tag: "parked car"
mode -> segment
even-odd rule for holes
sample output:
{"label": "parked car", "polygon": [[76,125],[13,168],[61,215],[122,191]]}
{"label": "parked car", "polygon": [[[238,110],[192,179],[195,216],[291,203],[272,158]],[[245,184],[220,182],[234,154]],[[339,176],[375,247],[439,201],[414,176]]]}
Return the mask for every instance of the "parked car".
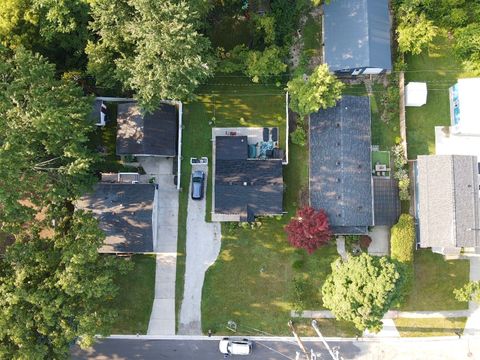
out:
{"label": "parked car", "polygon": [[226,337],[219,341],[219,349],[222,354],[229,355],[247,355],[251,354],[252,350],[252,341],[245,338],[241,339],[233,339]]}
{"label": "parked car", "polygon": [[205,173],[202,171],[194,171],[192,175],[192,190],[191,195],[192,199],[196,200],[200,200],[203,198],[204,188]]}

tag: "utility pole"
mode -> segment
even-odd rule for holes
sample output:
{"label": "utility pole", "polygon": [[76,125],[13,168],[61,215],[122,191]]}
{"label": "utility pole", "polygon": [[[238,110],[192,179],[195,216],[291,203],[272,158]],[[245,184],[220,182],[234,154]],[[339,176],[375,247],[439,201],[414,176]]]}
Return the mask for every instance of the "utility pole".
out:
{"label": "utility pole", "polygon": [[294,325],[292,320],[288,320],[288,325],[292,333],[300,348],[305,355],[307,360],[310,360],[310,358],[306,349],[302,341],[296,332]]}
{"label": "utility pole", "polygon": [[335,354],[330,347],[321,333],[316,320],[312,320],[312,326],[316,332],[322,342],[328,351],[330,355],[333,360],[339,360],[338,353],[338,352]]}

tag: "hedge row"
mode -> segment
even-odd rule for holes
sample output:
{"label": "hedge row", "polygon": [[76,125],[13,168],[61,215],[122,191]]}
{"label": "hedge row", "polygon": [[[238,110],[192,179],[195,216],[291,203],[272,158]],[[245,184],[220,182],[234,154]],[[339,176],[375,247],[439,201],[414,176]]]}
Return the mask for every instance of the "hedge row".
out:
{"label": "hedge row", "polygon": [[392,227],[391,232],[391,255],[392,259],[399,261],[401,263],[413,263],[413,256],[415,245],[415,226],[413,217],[407,214],[402,214],[400,217],[398,222]]}

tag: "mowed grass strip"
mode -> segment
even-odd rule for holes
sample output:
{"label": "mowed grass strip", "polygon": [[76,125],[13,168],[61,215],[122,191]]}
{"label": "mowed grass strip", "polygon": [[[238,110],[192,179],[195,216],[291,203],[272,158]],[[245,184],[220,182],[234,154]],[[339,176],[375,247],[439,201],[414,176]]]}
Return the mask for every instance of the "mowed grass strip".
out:
{"label": "mowed grass strip", "polygon": [[467,318],[465,317],[460,317],[458,318],[421,318],[417,319],[403,318],[395,319],[394,322],[401,337],[418,337],[441,336],[453,336],[463,332]]}

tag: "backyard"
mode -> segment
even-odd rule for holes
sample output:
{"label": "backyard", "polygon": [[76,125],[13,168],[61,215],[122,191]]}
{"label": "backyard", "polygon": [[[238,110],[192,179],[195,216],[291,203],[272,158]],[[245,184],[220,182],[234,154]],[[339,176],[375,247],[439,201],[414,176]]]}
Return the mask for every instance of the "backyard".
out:
{"label": "backyard", "polygon": [[113,325],[112,330],[112,334],[146,334],[148,327],[154,296],[155,268],[155,256],[151,255],[133,255],[131,260],[134,266],[132,270],[126,274],[118,274],[115,280],[115,282],[119,289],[118,293],[113,302],[109,305],[117,311],[118,315]]}
{"label": "backyard", "polygon": [[408,154],[409,159],[416,159],[417,155],[435,153],[435,141],[434,126],[448,126],[450,122],[449,99],[448,90],[456,81],[460,77],[466,77],[472,74],[463,71],[461,63],[457,61],[452,49],[452,41],[445,32],[441,32],[437,37],[431,46],[420,55],[410,56],[406,57],[408,68],[405,74],[405,84],[412,81],[426,82],[428,91],[427,99],[427,103],[420,107],[406,107],[406,115]]}

